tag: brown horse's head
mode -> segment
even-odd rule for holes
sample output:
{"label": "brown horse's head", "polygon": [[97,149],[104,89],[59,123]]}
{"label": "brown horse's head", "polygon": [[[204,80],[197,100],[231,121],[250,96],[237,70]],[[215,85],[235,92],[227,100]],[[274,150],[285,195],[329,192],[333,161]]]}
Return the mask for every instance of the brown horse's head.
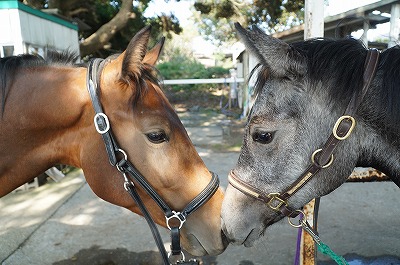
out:
{"label": "brown horse's head", "polygon": [[[100,100],[105,113],[109,118],[112,130],[120,147],[126,151],[129,160],[155,189],[173,210],[180,211],[207,186],[211,178],[210,173],[197,153],[188,136],[185,129],[162,91],[154,76],[154,71],[153,67],[159,56],[163,45],[163,40],[147,53],[146,50],[150,34],[150,28],[145,28],[132,39],[124,53],[112,59],[107,59],[100,78]],[[108,163],[108,159],[101,136],[97,133],[93,124],[93,117],[94,113],[88,95],[87,110],[84,112],[89,126],[86,130],[81,145],[81,165],[88,183],[94,192],[103,199],[111,203],[127,208],[136,213],[140,214],[139,209],[124,188],[124,180],[120,172]],[[182,229],[182,237],[183,247],[193,255],[219,254],[226,248],[221,236],[220,213],[223,195],[220,188],[206,204],[190,215]],[[166,223],[163,213],[145,192],[138,187],[141,196],[146,206],[157,223],[165,227]]]}

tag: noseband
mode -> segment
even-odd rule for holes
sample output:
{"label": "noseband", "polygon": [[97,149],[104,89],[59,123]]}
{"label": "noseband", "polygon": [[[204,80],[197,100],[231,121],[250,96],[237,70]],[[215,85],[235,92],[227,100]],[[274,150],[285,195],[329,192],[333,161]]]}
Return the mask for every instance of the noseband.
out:
{"label": "noseband", "polygon": [[229,183],[236,189],[249,196],[266,203],[268,207],[289,217],[295,217],[301,212],[289,206],[288,200],[322,169],[327,168],[333,163],[334,158],[333,154],[338,144],[349,137],[356,124],[354,116],[366,93],[375,75],[379,57],[379,51],[375,49],[369,49],[367,55],[364,66],[363,85],[362,89],[359,93],[354,93],[344,113],[336,122],[330,136],[321,149],[316,150],[312,155],[310,164],[297,180],[293,183],[282,193],[277,192],[267,194],[241,180],[231,171],[228,177]]}
{"label": "noseband", "polygon": [[[218,177],[215,173],[211,172],[212,176],[211,180],[201,193],[196,196],[192,201],[190,201],[182,211],[174,211],[168,205],[128,159],[126,152],[118,146],[117,142],[112,132],[109,120],[107,116],[103,111],[97,93],[100,88],[100,82],[98,82],[105,60],[96,58],[90,61],[87,70],[87,88],[89,92],[95,112],[94,120],[94,124],[97,131],[102,136],[108,156],[110,164],[115,167],[124,176],[124,187],[137,204],[146,220],[150,228],[165,265],[171,264],[169,260],[170,255],[182,256],[178,263],[185,264],[185,258],[180,245],[180,229],[185,222],[187,217],[208,201],[218,189],[219,185],[219,181]],[[132,179],[154,200],[164,213],[166,220],[166,224],[171,233],[171,252],[167,254],[160,235],[155,223],[136,190],[135,185]],[[191,260],[186,264],[197,264],[196,260]]]}

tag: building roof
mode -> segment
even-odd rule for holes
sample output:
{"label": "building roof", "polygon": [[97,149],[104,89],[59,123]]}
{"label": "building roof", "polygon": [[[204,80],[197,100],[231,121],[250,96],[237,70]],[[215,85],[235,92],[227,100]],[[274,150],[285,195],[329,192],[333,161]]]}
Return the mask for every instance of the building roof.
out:
{"label": "building roof", "polygon": [[26,12],[30,14],[50,21],[64,26],[74,30],[78,31],[78,25],[76,25],[76,24],[61,18],[46,13],[23,4],[20,2],[16,0],[0,0],[0,9],[18,9],[22,11]]}
{"label": "building roof", "polygon": [[[363,29],[364,22],[367,21],[372,29],[378,24],[389,22],[390,18],[380,15],[382,14],[376,15],[371,12],[376,10],[381,12],[379,13],[391,13],[391,4],[400,2],[399,0],[382,0],[371,4],[363,6],[332,16],[325,17],[324,22],[324,37],[340,38],[360,29]],[[304,24],[285,31],[273,34],[272,36],[283,40],[287,42],[303,41],[304,37]]]}

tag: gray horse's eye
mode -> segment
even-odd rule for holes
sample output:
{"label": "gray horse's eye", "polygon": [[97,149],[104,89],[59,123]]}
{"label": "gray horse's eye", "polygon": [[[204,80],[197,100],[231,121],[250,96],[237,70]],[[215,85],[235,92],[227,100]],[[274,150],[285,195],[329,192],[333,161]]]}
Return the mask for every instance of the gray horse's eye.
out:
{"label": "gray horse's eye", "polygon": [[256,142],[263,144],[267,144],[272,142],[274,134],[274,132],[273,132],[255,131],[252,135],[252,139]]}
{"label": "gray horse's eye", "polygon": [[167,141],[168,141],[168,139],[165,132],[163,131],[157,131],[155,132],[151,132],[146,134],[146,135],[150,142],[157,144]]}

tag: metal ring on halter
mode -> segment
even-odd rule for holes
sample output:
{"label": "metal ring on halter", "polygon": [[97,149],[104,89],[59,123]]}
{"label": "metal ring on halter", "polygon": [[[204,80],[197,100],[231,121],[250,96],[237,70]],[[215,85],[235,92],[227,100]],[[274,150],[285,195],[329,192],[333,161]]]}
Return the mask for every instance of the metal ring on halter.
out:
{"label": "metal ring on halter", "polygon": [[[124,160],[127,161],[128,161],[128,158],[126,152],[122,149],[121,150],[120,148],[116,150],[121,153],[124,157]],[[118,163],[115,165],[118,170],[119,171],[123,173],[125,171],[123,170],[122,170],[118,164]]]}
{"label": "metal ring on halter", "polygon": [[128,181],[130,180],[125,180],[124,184],[124,188],[127,192],[128,190],[128,185],[131,184],[133,187],[134,185],[134,184],[131,180],[131,182]]}
{"label": "metal ring on halter", "polygon": [[303,227],[302,226],[302,222],[306,215],[305,214],[302,210],[297,210],[294,212],[298,212],[302,214],[302,217],[300,217],[299,222],[299,224],[298,225],[294,224],[291,220],[292,218],[288,216],[288,221],[291,226],[295,228]]}
{"label": "metal ring on halter", "polygon": [[[333,134],[336,139],[340,140],[344,140],[348,138],[353,130],[356,124],[355,118],[351,116],[347,115],[343,115],[345,116],[341,116],[336,122],[333,129]],[[337,131],[338,128],[340,124],[344,119],[349,119],[352,123],[351,127],[350,128],[346,134],[347,135],[341,136],[343,137],[338,136]]]}
{"label": "metal ring on halter", "polygon": [[172,211],[173,215],[169,216],[170,217],[165,216],[166,220],[166,224],[169,230],[170,229],[171,231],[171,226],[169,225],[169,221],[174,218],[178,219],[180,223],[178,229],[182,229],[181,228],[185,222],[186,220],[185,216],[183,216],[180,212]]}
{"label": "metal ring on halter", "polygon": [[[331,154],[331,157],[327,164],[326,164],[320,167],[325,168],[326,168],[330,166],[333,162],[334,158],[333,154]],[[314,164],[315,162],[315,156],[318,152],[322,151],[322,149],[318,149],[315,151],[314,152],[311,157],[311,160]]]}
{"label": "metal ring on halter", "polygon": [[[94,123],[96,130],[99,134],[104,134],[108,132],[110,128],[110,123],[108,118],[106,114],[102,113],[96,113],[94,117]],[[106,127],[102,131],[102,128],[101,130],[97,121],[98,118],[102,118],[105,122]]]}
{"label": "metal ring on halter", "polygon": [[[182,258],[183,259],[178,260],[181,261],[185,261],[185,256],[182,250],[180,254]],[[171,256],[171,252],[168,253],[168,258],[172,257]]]}
{"label": "metal ring on halter", "polygon": [[[123,176],[125,181],[124,183],[124,187],[127,192],[128,190],[127,186],[130,182],[133,187],[134,185],[135,184],[131,181],[129,179],[126,174],[126,171],[118,165],[118,162],[115,166],[120,173],[122,173]],[[128,158],[126,153],[122,148],[121,150],[120,148],[116,150],[121,153],[122,153],[123,157],[124,155],[124,159],[126,162]]]}
{"label": "metal ring on halter", "polygon": [[116,150],[123,154],[125,160],[129,160],[128,159],[126,152],[122,149],[118,148],[120,149]]}

